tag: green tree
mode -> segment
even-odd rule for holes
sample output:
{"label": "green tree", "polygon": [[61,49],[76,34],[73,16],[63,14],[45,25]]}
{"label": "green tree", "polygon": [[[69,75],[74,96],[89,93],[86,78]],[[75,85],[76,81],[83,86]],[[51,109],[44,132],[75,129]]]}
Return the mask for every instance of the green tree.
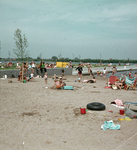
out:
{"label": "green tree", "polygon": [[53,57],[51,59],[53,60],[57,60],[59,58],[55,56],[51,56]]}
{"label": "green tree", "polygon": [[13,49],[13,53],[15,54],[17,58],[20,58],[23,62],[23,58],[27,57],[28,53],[28,51],[26,51],[26,50],[28,46],[28,42],[26,37],[25,34],[22,36],[21,31],[22,30],[19,29],[15,30],[14,36],[15,44],[16,49]]}

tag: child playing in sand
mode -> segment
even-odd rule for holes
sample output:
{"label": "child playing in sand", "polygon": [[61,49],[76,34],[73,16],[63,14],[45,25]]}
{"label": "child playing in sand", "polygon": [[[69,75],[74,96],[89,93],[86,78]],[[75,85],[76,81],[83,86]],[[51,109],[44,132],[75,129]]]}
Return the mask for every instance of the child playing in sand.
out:
{"label": "child playing in sand", "polygon": [[63,77],[59,77],[59,81],[61,86],[62,86],[62,90],[65,85],[66,87],[66,83],[64,82],[63,81]]}
{"label": "child playing in sand", "polygon": [[50,88],[53,89],[55,85],[57,89],[63,89],[63,88],[66,84],[61,80],[63,79],[56,80],[58,79],[54,79],[54,85]]}
{"label": "child playing in sand", "polygon": [[47,73],[46,71],[44,76],[45,84],[47,84],[47,80],[48,76],[47,78]]}
{"label": "child playing in sand", "polygon": [[54,85],[50,88],[53,89],[55,85],[57,89],[60,89],[61,87],[61,85],[59,81],[60,80],[54,79]]}

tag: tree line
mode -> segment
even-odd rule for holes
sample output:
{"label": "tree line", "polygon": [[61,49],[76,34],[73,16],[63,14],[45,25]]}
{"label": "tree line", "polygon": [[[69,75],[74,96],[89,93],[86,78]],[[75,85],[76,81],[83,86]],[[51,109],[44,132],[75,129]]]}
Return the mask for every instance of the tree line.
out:
{"label": "tree line", "polygon": [[[40,56],[39,56],[35,59],[31,57],[27,56],[29,55],[29,51],[27,49],[28,45],[29,45],[26,37],[24,33],[23,37],[20,29],[16,29],[18,30],[15,30],[14,35],[15,45],[15,49],[13,49],[13,53],[15,54],[17,58],[16,60],[19,61],[32,61],[30,60],[39,61],[48,61],[57,62],[55,61],[62,62],[75,62],[92,63],[119,63],[119,62],[122,63],[137,63],[137,60],[131,60],[127,59],[129,60],[115,59],[105,59],[107,60],[101,59],[89,59],[91,58],[84,59],[80,59],[80,57],[75,57],[74,59],[64,58],[61,56],[61,53],[58,57],[56,56],[52,56],[51,59],[42,59],[41,57],[42,53],[40,53]],[[9,54],[10,56],[10,51]]]}

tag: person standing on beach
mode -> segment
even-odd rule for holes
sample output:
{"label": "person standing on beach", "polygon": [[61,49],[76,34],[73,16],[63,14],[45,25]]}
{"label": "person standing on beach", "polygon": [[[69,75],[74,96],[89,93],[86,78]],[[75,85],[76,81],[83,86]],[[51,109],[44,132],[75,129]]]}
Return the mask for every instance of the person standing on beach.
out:
{"label": "person standing on beach", "polygon": [[82,77],[82,73],[83,69],[82,68],[80,63],[79,66],[75,69],[78,70],[78,76],[80,79],[81,81]]}
{"label": "person standing on beach", "polygon": [[44,76],[45,84],[47,84],[47,80],[48,76],[47,78],[47,73],[46,71]]}
{"label": "person standing on beach", "polygon": [[104,74],[103,78],[105,78],[106,72],[106,66],[103,71],[103,76]]}
{"label": "person standing on beach", "polygon": [[90,64],[88,64],[88,73],[90,73]]}
{"label": "person standing on beach", "polygon": [[63,67],[61,76],[64,76],[64,71],[65,73],[64,69]]}
{"label": "person standing on beach", "polygon": [[90,68],[90,76],[92,76],[93,75],[91,67]]}

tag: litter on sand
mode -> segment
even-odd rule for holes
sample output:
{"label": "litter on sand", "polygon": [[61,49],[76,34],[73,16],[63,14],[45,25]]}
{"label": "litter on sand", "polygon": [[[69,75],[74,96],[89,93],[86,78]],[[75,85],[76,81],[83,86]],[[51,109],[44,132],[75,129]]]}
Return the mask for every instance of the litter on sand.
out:
{"label": "litter on sand", "polygon": [[105,121],[103,125],[101,125],[101,129],[103,129],[105,131],[109,129],[116,130],[120,130],[120,125],[118,124],[114,124],[112,120],[108,121]]}

